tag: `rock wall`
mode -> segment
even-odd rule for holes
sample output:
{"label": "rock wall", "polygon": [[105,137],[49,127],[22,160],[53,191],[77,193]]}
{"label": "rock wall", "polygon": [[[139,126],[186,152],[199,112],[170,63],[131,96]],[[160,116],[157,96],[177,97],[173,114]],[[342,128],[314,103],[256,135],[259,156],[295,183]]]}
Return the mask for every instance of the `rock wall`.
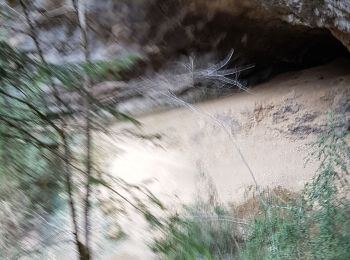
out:
{"label": "rock wall", "polygon": [[158,1],[149,6],[150,10],[146,19],[150,27],[150,31],[147,35],[147,43],[157,46],[149,47],[150,51],[159,48],[163,51],[181,51],[185,52],[192,49],[197,50],[226,50],[233,47],[244,57],[245,62],[266,63],[267,59],[271,63],[311,66],[329,59],[337,55],[344,50],[334,39],[331,34],[340,42],[349,49],[350,29],[350,1],[335,1],[271,0],[225,0],[213,1],[203,0],[183,1],[169,0],[167,1]]}
{"label": "rock wall", "polygon": [[[141,53],[152,60],[154,66],[164,63],[164,58],[176,54],[182,53],[187,54],[192,51],[226,51],[230,48],[235,48],[243,58],[244,62],[264,63],[263,60],[294,65],[304,63],[307,67],[326,60],[345,52],[339,41],[350,50],[350,2],[346,0],[221,0],[108,0],[102,1],[88,0],[87,5],[92,53],[95,59],[105,59],[132,52]],[[56,62],[66,60],[73,61],[81,58],[81,54],[76,48],[79,39],[79,33],[76,27],[70,0],[35,0],[31,14],[40,28],[40,36],[47,47],[46,51],[48,58]],[[34,49],[28,38],[16,35],[12,41],[22,48],[29,50]],[[15,8],[21,9],[14,4]]]}
{"label": "rock wall", "polygon": [[[232,85],[225,89],[212,82],[192,81],[190,71],[168,65],[175,62],[189,65],[188,56],[194,56],[196,69],[208,68],[215,62],[221,60],[233,47],[235,51],[230,67],[253,63],[254,68],[240,74],[240,80],[251,86],[266,80],[273,75],[287,70],[302,69],[322,64],[341,56],[349,56],[350,26],[350,2],[346,0],[337,1],[333,0],[218,0],[214,1],[206,0],[86,0],[90,47],[93,59],[111,59],[136,54],[144,58],[142,65],[137,64],[130,75],[125,76],[129,83],[109,82],[96,82],[96,93],[104,93],[97,96],[107,102],[118,103],[121,111],[135,113],[150,111],[154,108],[172,106],[164,93],[170,91],[186,101],[194,102],[232,93],[236,87]],[[66,62],[75,62],[83,59],[83,54],[80,49],[80,34],[70,0],[35,0],[30,2],[30,16],[36,23],[41,44],[47,59],[51,62],[59,63]],[[35,51],[35,47],[30,37],[16,32],[10,35],[9,39],[11,43],[29,52]],[[26,29],[25,23],[18,16],[22,11],[15,1],[11,1],[16,12],[6,23],[20,30]],[[135,79],[135,75],[146,74],[146,80]]]}
{"label": "rock wall", "polygon": [[212,16],[216,13],[226,13],[241,19],[248,18],[257,21],[265,25],[273,23],[277,29],[281,24],[281,20],[294,26],[300,26],[312,28],[323,28],[327,29],[334,34],[336,38],[344,44],[349,50],[350,30],[350,2],[346,0],[316,0],[312,1],[304,0],[248,0],[244,1],[238,0],[220,0],[216,1],[202,0],[192,0],[189,5],[188,1],[178,1],[179,5],[195,14]]}

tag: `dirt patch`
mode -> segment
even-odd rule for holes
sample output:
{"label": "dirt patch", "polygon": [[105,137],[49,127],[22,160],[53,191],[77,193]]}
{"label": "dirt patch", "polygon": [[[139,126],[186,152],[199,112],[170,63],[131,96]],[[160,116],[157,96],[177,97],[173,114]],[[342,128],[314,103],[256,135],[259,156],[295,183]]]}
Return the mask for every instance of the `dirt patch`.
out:
{"label": "dirt patch", "polygon": [[254,193],[254,194],[246,199],[246,201],[241,204],[237,205],[233,204],[231,206],[234,215],[240,219],[248,220],[262,213],[263,202],[272,205],[284,205],[292,203],[296,200],[298,194],[282,187],[280,186],[273,188],[267,188],[259,194]]}

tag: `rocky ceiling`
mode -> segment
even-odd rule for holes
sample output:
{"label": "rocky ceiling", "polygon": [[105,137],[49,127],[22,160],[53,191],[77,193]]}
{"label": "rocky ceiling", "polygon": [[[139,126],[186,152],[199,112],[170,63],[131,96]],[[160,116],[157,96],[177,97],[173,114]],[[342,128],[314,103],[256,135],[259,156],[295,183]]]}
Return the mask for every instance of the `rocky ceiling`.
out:
{"label": "rocky ceiling", "polygon": [[[182,54],[199,53],[214,53],[221,57],[233,47],[236,52],[236,63],[252,63],[259,67],[274,67],[279,70],[307,67],[324,63],[337,57],[349,55],[350,45],[350,0],[198,0],[88,0],[88,20],[91,31],[90,35],[93,58],[106,59],[134,51],[143,54],[156,69],[169,59]],[[32,13],[41,29],[39,35],[48,47],[46,51],[47,57],[54,61],[79,59],[79,53],[76,49],[79,44],[79,35],[68,0],[35,0],[36,9]],[[29,40],[15,35],[15,43],[29,51],[32,45]]]}

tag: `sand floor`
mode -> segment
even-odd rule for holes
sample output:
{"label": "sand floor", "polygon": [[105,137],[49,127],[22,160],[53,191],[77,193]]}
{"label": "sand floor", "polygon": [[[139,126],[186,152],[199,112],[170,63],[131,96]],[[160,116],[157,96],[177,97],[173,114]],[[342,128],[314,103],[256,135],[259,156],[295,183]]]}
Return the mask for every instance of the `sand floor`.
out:
{"label": "sand floor", "polygon": [[[259,186],[264,187],[282,186],[297,192],[313,175],[318,164],[313,160],[305,164],[310,149],[309,144],[315,140],[327,125],[327,111],[334,111],[338,115],[349,116],[350,88],[350,68],[349,63],[339,61],[328,65],[295,72],[290,72],[277,76],[268,82],[255,87],[249,93],[243,92],[227,97],[169,111],[156,113],[138,118],[143,127],[138,128],[127,123],[118,123],[111,128],[112,136],[100,135],[98,139],[104,149],[100,155],[107,171],[113,175],[121,177],[132,183],[145,185],[160,199],[167,205],[176,205],[193,202],[197,196],[206,194],[206,184],[203,178],[211,180],[217,190],[220,200],[224,202],[239,202],[243,200],[248,188],[255,185],[251,172]],[[154,257],[141,242],[144,236],[135,231],[128,241],[122,242],[118,247],[118,254],[101,255],[101,259],[150,259]],[[247,163],[251,171],[247,167]]]}

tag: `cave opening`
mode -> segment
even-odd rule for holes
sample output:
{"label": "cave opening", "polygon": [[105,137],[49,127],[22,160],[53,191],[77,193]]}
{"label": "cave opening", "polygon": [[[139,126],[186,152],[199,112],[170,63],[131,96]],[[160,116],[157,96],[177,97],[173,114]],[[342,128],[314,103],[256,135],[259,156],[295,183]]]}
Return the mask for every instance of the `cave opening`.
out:
{"label": "cave opening", "polygon": [[[238,66],[245,64],[253,64],[255,68],[242,73],[241,77],[248,82],[249,85],[254,85],[265,81],[275,75],[288,71],[300,70],[312,67],[323,65],[340,58],[350,60],[350,54],[347,48],[326,29],[314,28],[301,25],[292,25],[278,19],[273,19],[262,21],[242,17],[232,16],[226,13],[217,13],[210,21],[204,20],[203,16],[189,16],[182,21],[181,28],[176,28],[163,38],[164,48],[168,49],[177,50],[177,54],[206,53],[215,52],[218,57],[224,57],[232,47],[235,51],[233,64]],[[179,41],[174,41],[174,35],[181,40]]]}

